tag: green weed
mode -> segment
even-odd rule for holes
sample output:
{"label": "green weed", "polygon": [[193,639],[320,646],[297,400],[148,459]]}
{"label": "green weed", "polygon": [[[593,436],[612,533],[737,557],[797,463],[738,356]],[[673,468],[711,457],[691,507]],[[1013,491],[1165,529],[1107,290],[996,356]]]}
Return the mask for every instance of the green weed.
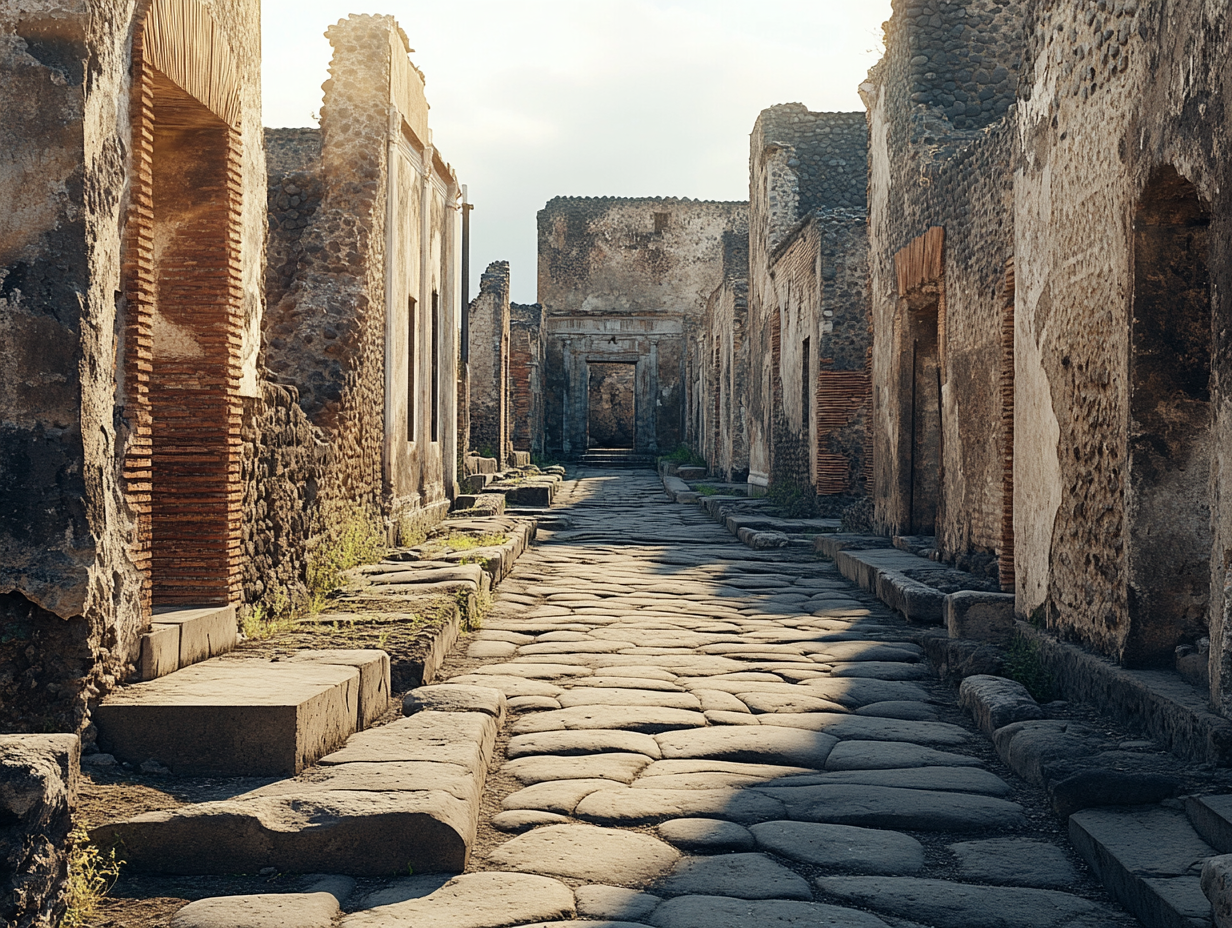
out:
{"label": "green weed", "polygon": [[1042,703],[1052,701],[1054,697],[1055,685],[1052,677],[1043,666],[1037,643],[1021,635],[1016,635],[1009,646],[1005,657],[1004,668],[1005,676],[1022,684],[1036,701]]}
{"label": "green weed", "polygon": [[320,543],[310,555],[307,570],[308,587],[313,601],[313,612],[323,607],[325,597],[342,585],[342,574],[355,566],[377,562],[386,552],[385,535],[380,525],[368,513],[356,508],[348,516],[339,528]]}
{"label": "green weed", "polygon": [[83,928],[93,923],[98,913],[99,905],[116,881],[123,861],[116,858],[115,848],[105,853],[89,842],[88,835],[83,825],[77,825],[70,835],[70,847],[68,861],[68,879],[66,893],[67,908],[59,923],[59,928]]}
{"label": "green weed", "polygon": [[499,533],[489,533],[481,535],[451,534],[445,541],[446,544],[455,551],[463,551],[483,547],[496,547],[504,544],[509,540],[507,535]]}

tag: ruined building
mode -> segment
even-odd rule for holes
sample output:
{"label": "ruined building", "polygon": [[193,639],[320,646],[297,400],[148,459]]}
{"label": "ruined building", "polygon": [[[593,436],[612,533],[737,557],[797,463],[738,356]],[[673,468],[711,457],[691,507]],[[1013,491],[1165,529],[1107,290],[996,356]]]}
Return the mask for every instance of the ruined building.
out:
{"label": "ruined building", "polygon": [[[326,32],[334,50],[319,129],[268,130],[270,222],[264,357],[271,378],[262,420],[253,430],[251,482],[265,506],[253,507],[253,535],[279,534],[278,546],[258,551],[251,568],[252,600],[281,595],[267,588],[273,577],[292,583],[318,535],[336,531],[358,516],[381,525],[391,538],[442,519],[456,490],[457,444],[456,388],[461,306],[461,190],[456,175],[432,143],[423,75],[410,60],[407,39],[392,17],[359,15],[341,20]],[[311,440],[283,423],[300,421],[310,426]]]}
{"label": "ruined building", "polygon": [[863,87],[870,127],[870,272],[874,317],[876,519],[886,533],[934,535],[938,556],[998,573],[1003,587],[1016,593],[1017,614],[1132,666],[1161,666],[1208,646],[1210,689],[1213,705],[1227,716],[1232,710],[1226,591],[1232,516],[1220,495],[1228,441],[1221,359],[1228,357],[1226,309],[1216,295],[1232,287],[1228,229],[1229,167],[1218,151],[1226,142],[1228,36],[1223,14],[1201,3],[1079,1],[1060,5],[899,1],[887,30],[887,53]]}
{"label": "ruined building", "polygon": [[686,332],[705,313],[706,299],[722,279],[726,238],[747,228],[746,204],[692,201],[687,199],[555,198],[538,215],[539,252],[538,295],[542,305],[544,440],[547,453],[575,459],[591,448],[623,449],[642,456],[670,452],[685,440],[687,407],[685,368]]}
{"label": "ruined building", "polygon": [[812,113],[800,104],[785,104],[762,111],[751,134],[747,317],[747,413],[748,481],[754,493],[778,483],[818,494],[833,515],[868,491],[871,331],[866,290],[866,238],[865,223],[866,131],[863,113]]}
{"label": "ruined building", "polygon": [[231,608],[241,600],[243,583],[241,422],[245,402],[261,396],[259,354],[266,206],[261,116],[258,3],[244,0],[208,7],[193,0],[154,0],[133,5],[89,3],[73,7],[0,3],[6,167],[0,177],[6,209],[0,221],[0,348],[2,359],[0,463],[0,716],[4,730],[78,730],[96,693],[132,673],[153,612],[192,603]]}

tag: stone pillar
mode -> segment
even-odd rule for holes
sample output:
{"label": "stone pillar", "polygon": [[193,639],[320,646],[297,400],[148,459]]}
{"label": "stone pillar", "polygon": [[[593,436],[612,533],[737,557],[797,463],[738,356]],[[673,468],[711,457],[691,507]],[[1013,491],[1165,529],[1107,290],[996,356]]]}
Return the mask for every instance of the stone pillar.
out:
{"label": "stone pillar", "polygon": [[508,262],[492,262],[481,278],[480,291],[469,307],[470,367],[470,412],[471,448],[484,455],[495,457],[503,465],[506,460],[509,439],[508,420],[508,350],[510,330],[510,274]]}

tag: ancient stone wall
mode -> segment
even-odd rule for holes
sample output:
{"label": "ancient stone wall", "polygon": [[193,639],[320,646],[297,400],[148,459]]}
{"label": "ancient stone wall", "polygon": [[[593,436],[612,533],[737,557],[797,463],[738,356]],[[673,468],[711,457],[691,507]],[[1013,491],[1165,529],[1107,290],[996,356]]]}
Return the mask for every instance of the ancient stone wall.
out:
{"label": "ancient stone wall", "polygon": [[887,31],[887,52],[861,89],[870,113],[870,279],[875,337],[873,356],[876,520],[885,532],[934,535],[942,555],[990,574],[996,573],[998,555],[1011,541],[1005,528],[1011,492],[1006,479],[1002,397],[1002,315],[1008,263],[1013,256],[1012,174],[1015,161],[1014,127],[1007,119],[1021,61],[1022,8],[1011,3],[994,10],[978,3],[936,9],[926,4],[899,4]]}
{"label": "ancient stone wall", "polygon": [[687,415],[685,333],[689,320],[701,318],[708,297],[722,280],[726,233],[746,229],[746,204],[667,199],[555,198],[539,214],[539,301],[543,305],[546,361],[544,375],[546,452],[570,458],[580,455],[589,445],[591,363],[626,364],[634,366],[634,451],[645,454],[668,452],[684,441]]}
{"label": "ancient stone wall", "polygon": [[[191,0],[159,0],[75,8],[0,2],[0,99],[4,108],[6,164],[0,176],[5,203],[20,204],[0,218],[0,358],[5,374],[0,396],[0,594],[21,632],[0,644],[5,687],[22,680],[23,696],[2,702],[0,729],[84,730],[90,701],[133,669],[139,634],[149,619],[152,559],[148,519],[161,485],[151,482],[149,391],[162,385],[152,363],[156,342],[150,231],[159,219],[147,196],[161,157],[153,148],[172,96],[194,109],[226,139],[221,160],[213,163],[216,193],[226,187],[227,258],[217,294],[226,306],[226,411],[256,392],[266,198],[260,112],[258,4],[242,0],[202,7]],[[228,69],[195,68],[202,30],[229,56]],[[137,50],[149,16],[169,24],[156,57]],[[221,596],[239,595],[230,573],[239,561],[235,548],[221,567]],[[227,459],[238,449],[229,445],[218,450]]]}
{"label": "ancient stone wall", "polygon": [[472,448],[485,457],[494,457],[501,462],[506,462],[510,449],[509,377],[510,373],[510,272],[508,262],[492,262],[481,276],[480,291],[469,306],[470,422]]}
{"label": "ancient stone wall", "polygon": [[528,451],[541,457],[544,452],[544,408],[543,385],[544,361],[543,308],[541,304],[513,304],[511,308],[509,375],[510,430],[512,448],[517,451]]}
{"label": "ancient stone wall", "polygon": [[865,490],[867,414],[867,351],[870,339],[868,301],[864,287],[866,248],[863,227],[867,165],[866,123],[861,113],[812,113],[800,104],[785,104],[762,111],[751,135],[748,324],[749,397],[747,423],[750,484],[757,493],[775,483],[805,489],[823,497],[822,507],[837,512]]}
{"label": "ancient stone wall", "polygon": [[265,129],[268,170],[268,216],[269,226],[267,250],[266,297],[269,305],[277,306],[294,281],[299,268],[299,259],[303,252],[302,238],[320,205],[323,191],[320,169],[320,129]]}

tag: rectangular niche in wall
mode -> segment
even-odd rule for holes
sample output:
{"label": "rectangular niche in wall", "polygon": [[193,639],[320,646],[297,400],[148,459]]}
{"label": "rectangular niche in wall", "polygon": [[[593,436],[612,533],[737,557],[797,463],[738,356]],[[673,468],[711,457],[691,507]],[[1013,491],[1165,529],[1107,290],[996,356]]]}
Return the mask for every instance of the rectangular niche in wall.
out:
{"label": "rectangular niche in wall", "polygon": [[909,465],[906,469],[909,481],[906,505],[909,534],[931,535],[936,532],[942,455],[941,402],[941,374],[939,350],[938,301],[933,298],[919,308],[907,307],[904,316],[906,325],[900,399]]}
{"label": "rectangular niche in wall", "polygon": [[593,448],[633,449],[635,445],[636,423],[635,381],[636,363],[589,362],[588,445]]}
{"label": "rectangular niche in wall", "polygon": [[1211,294],[1207,262],[1209,214],[1192,185],[1168,166],[1154,174],[1141,200],[1134,226],[1134,279],[1130,361],[1129,496],[1127,503],[1129,628],[1122,658],[1127,665],[1146,666],[1171,662],[1176,645],[1207,633],[1212,537],[1210,523],[1211,414],[1210,397],[1212,335]]}

